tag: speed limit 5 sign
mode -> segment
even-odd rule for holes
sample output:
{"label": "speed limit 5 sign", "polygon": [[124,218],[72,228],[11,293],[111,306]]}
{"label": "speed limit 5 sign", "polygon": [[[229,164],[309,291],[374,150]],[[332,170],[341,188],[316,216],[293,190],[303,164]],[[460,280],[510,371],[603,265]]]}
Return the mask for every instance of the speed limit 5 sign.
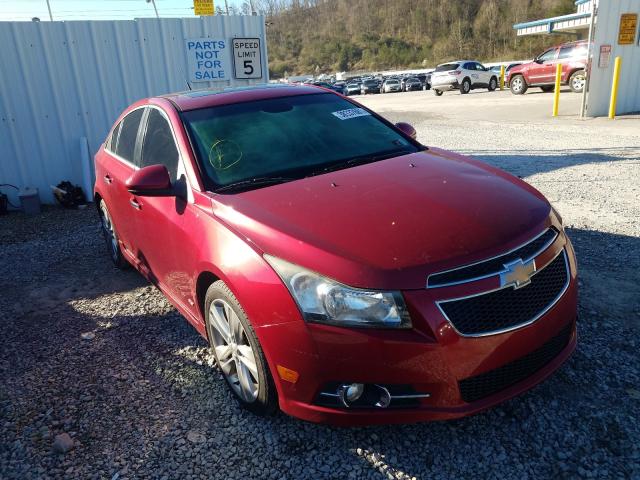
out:
{"label": "speed limit 5 sign", "polygon": [[232,41],[233,49],[234,69],[235,79],[257,79],[262,78],[261,51],[259,38],[234,38]]}

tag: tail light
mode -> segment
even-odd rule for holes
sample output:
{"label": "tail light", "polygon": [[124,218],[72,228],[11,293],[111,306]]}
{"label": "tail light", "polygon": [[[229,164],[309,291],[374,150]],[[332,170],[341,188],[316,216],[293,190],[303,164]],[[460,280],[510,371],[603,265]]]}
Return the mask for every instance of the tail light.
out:
{"label": "tail light", "polygon": [[461,74],[461,71],[459,70],[454,70],[446,72],[451,75],[457,75]]}

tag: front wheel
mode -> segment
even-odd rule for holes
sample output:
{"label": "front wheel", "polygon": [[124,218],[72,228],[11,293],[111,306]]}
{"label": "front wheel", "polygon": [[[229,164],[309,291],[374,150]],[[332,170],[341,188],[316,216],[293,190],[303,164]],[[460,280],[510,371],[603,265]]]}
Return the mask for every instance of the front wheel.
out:
{"label": "front wheel", "polygon": [[210,345],[220,369],[232,392],[243,408],[261,416],[272,413],[277,409],[277,393],[261,347],[254,330],[240,304],[234,295],[223,281],[217,281],[208,288],[205,299],[205,319]]}
{"label": "front wheel", "polygon": [[489,91],[495,91],[497,87],[497,81],[496,77],[491,77],[488,88]]}
{"label": "front wheel", "polygon": [[431,90],[433,91],[434,95],[438,96],[442,96],[443,95],[443,91],[441,90],[435,89]]}
{"label": "front wheel", "polygon": [[586,81],[586,76],[584,70],[575,71],[571,76],[569,80],[569,85],[571,89],[574,93],[580,93],[583,91]]}
{"label": "front wheel", "polygon": [[460,86],[460,90],[461,94],[467,94],[470,92],[471,88],[471,81],[467,78],[465,78],[461,84]]}
{"label": "front wheel", "polygon": [[511,79],[510,84],[510,89],[513,94],[518,95],[522,95],[527,91],[528,87],[524,78],[522,75],[516,75]]}

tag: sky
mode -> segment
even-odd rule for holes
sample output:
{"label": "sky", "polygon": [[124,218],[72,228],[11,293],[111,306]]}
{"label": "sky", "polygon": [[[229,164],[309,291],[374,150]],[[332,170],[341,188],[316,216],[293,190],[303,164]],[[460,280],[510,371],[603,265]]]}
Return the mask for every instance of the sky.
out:
{"label": "sky", "polygon": [[[129,19],[155,16],[153,5],[145,0],[49,0],[54,20],[86,20]],[[24,20],[29,21],[34,17],[38,17],[42,21],[49,21],[49,16],[46,0],[0,0],[0,21]],[[160,17],[193,17],[193,0],[154,0]],[[215,6],[224,8],[224,0],[214,0]],[[229,5],[239,6],[242,2],[238,0],[228,0]]]}

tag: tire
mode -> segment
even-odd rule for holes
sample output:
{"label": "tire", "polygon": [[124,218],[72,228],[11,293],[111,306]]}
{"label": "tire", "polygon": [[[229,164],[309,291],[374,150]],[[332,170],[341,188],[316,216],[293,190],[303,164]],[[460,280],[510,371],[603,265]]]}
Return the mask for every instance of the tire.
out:
{"label": "tire", "polygon": [[491,77],[488,88],[489,91],[492,92],[496,90],[497,86],[497,81],[496,77]]}
{"label": "tire", "polygon": [[210,345],[218,366],[232,392],[242,407],[258,415],[267,415],[275,412],[278,405],[276,388],[261,347],[254,330],[239,302],[223,281],[215,281],[207,290],[204,303],[206,327]]}
{"label": "tire", "polygon": [[460,85],[460,93],[463,94],[468,94],[471,90],[471,81],[467,78],[465,78]]}
{"label": "tire", "polygon": [[523,76],[521,75],[516,75],[511,78],[510,85],[510,89],[513,95],[521,95],[527,92],[528,86]]}
{"label": "tire", "polygon": [[441,96],[443,95],[443,91],[436,89],[432,89],[433,93],[437,96]]}
{"label": "tire", "polygon": [[102,230],[107,245],[109,256],[116,267],[120,269],[126,269],[130,266],[127,260],[124,258],[115,226],[113,222],[105,201],[101,199],[98,207]]}
{"label": "tire", "polygon": [[569,85],[571,89],[574,93],[582,93],[586,82],[586,76],[584,70],[578,70],[571,75],[569,79]]}
{"label": "tire", "polygon": [[540,87],[543,92],[548,93],[553,92],[555,88],[555,86],[551,85],[546,85]]}

